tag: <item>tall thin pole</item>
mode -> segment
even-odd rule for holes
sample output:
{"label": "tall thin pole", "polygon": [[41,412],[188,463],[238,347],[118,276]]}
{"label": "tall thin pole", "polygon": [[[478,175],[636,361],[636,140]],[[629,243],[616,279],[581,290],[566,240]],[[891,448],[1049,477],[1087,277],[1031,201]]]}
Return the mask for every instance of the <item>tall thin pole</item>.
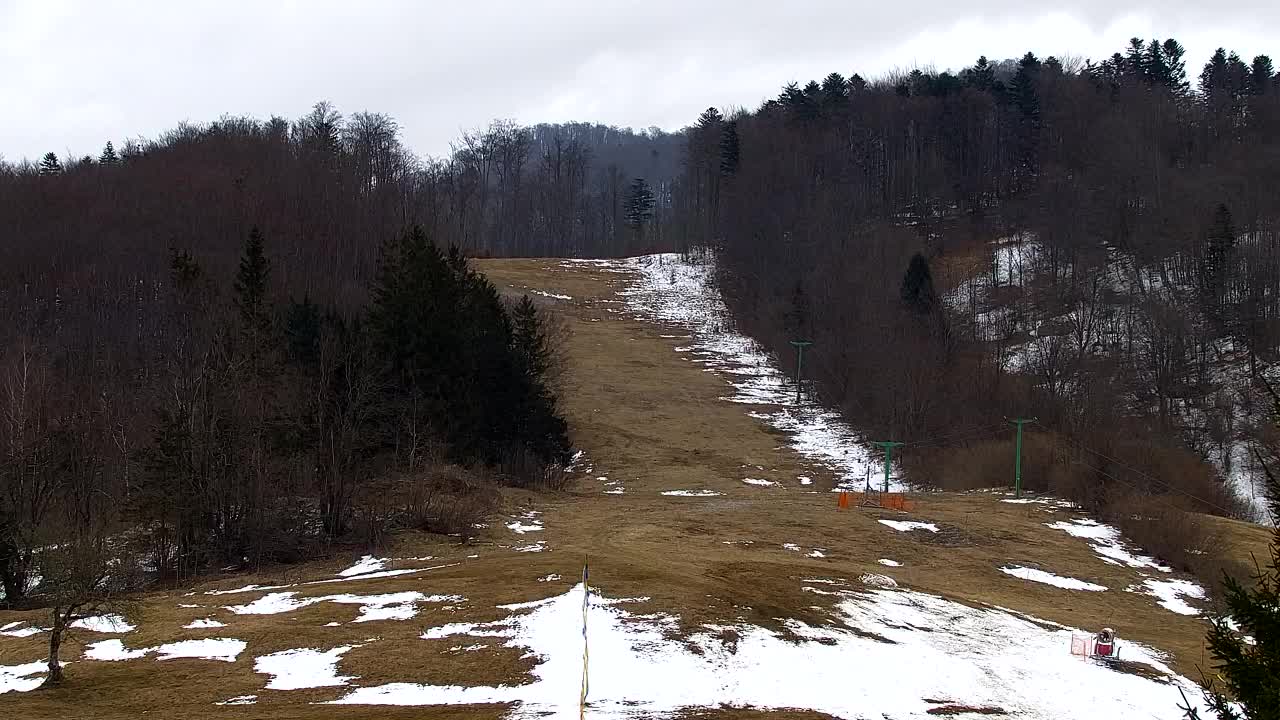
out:
{"label": "tall thin pole", "polygon": [[885,455],[883,485],[883,492],[887,493],[889,490],[889,478],[891,470],[892,458],[892,451],[894,447],[902,446],[905,443],[892,441],[874,441],[872,444],[879,446],[884,450]]}
{"label": "tall thin pole", "polygon": [[796,340],[789,343],[796,347],[797,353],[797,362],[795,384],[796,382],[796,397],[795,402],[798,406],[801,401],[802,362],[804,348],[812,345],[812,341]]}
{"label": "tall thin pole", "polygon": [[1023,426],[1028,423],[1035,422],[1035,418],[1019,418],[1008,420],[1012,423],[1016,425],[1017,430],[1016,434],[1015,453],[1015,497],[1021,497],[1022,485],[1021,460],[1021,454],[1023,434]]}

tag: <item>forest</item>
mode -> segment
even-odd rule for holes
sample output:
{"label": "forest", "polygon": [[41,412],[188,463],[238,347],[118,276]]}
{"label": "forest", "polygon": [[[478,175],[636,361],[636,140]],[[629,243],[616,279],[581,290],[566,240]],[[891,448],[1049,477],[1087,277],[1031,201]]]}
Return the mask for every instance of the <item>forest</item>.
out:
{"label": "forest", "polygon": [[[598,223],[588,253],[640,237],[604,199],[623,190],[617,163],[625,158],[660,184],[675,162],[663,163],[662,138],[590,126],[570,126],[544,143],[536,139],[548,130],[500,124],[461,140],[457,159],[423,164],[400,146],[393,120],[363,113],[346,120],[322,103],[298,121],[226,118],[204,126],[184,126],[154,141],[106,145],[99,157],[64,161],[51,153],[37,166],[5,166],[0,174],[5,256],[0,265],[0,292],[6,312],[0,338],[0,585],[9,607],[48,604],[69,609],[151,583],[175,583],[202,573],[301,560],[354,543],[376,546],[398,528],[468,536],[493,506],[498,485],[559,488],[571,448],[557,399],[560,325],[528,298],[505,297],[470,265],[468,255],[527,250],[529,239],[512,228],[537,226],[541,253],[586,243],[586,223]],[[508,142],[541,154],[560,185],[548,188],[503,164]],[[566,200],[567,224],[560,233],[539,209],[540,196]],[[596,174],[583,146],[596,142],[609,162]],[[464,199],[442,189],[477,182],[484,190]]]}
{"label": "forest", "polygon": [[1027,417],[1026,485],[1076,499],[1181,566],[1209,575],[1211,537],[1197,532],[1188,510],[1252,519],[1258,510],[1235,491],[1278,457],[1269,416],[1280,327],[1280,195],[1280,77],[1265,55],[1248,62],[1221,49],[1193,74],[1177,40],[1134,40],[1126,50],[1098,63],[1026,56],[942,72],[918,69],[868,81],[857,74],[791,84],[753,111],[706,111],[680,133],[575,123],[526,127],[506,120],[461,136],[446,159],[419,158],[404,146],[394,119],[371,111],[344,116],[324,101],[300,119],[227,117],[105,147],[98,156],[0,165],[0,300],[8,311],[0,330],[0,576],[9,605],[56,587],[41,553],[74,537],[93,548],[125,538],[150,577],[172,580],[214,568],[289,561],[341,541],[374,542],[398,526],[465,534],[499,483],[556,487],[571,447],[556,404],[558,327],[534,302],[504,298],[467,261],[489,255],[594,257],[711,248],[737,325],[789,365],[792,339],[813,341],[804,366],[809,397],[837,409],[872,439],[905,441],[901,468],[913,483],[956,489],[1008,484],[1014,419]]}
{"label": "forest", "polygon": [[705,111],[690,129],[680,208],[681,242],[717,247],[721,286],[740,326],[794,369],[793,340],[812,340],[804,365],[813,393],[875,439],[903,441],[902,468],[911,481],[955,490],[1012,483],[1015,419],[1029,419],[1023,462],[1027,486],[1071,497],[1123,527],[1126,534],[1213,582],[1219,567],[1206,567],[1214,539],[1197,531],[1185,510],[1256,519],[1260,505],[1242,501],[1237,491],[1277,459],[1271,411],[1280,328],[1280,195],[1280,77],[1266,55],[1248,61],[1221,49],[1189,80],[1184,49],[1176,40],[1135,40],[1126,50],[1100,62],[1065,62],[1028,53],[1015,62],[978,61],[958,72],[907,71],[873,82],[832,72],[820,81],[789,85],[754,112]]}

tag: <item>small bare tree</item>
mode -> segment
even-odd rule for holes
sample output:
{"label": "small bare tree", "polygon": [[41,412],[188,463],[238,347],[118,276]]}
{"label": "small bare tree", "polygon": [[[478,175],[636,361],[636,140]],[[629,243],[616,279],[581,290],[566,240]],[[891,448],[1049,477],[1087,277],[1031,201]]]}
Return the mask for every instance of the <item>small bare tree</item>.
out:
{"label": "small bare tree", "polygon": [[63,681],[63,672],[59,657],[62,644],[76,621],[108,614],[125,615],[130,614],[129,598],[140,586],[141,575],[138,563],[126,553],[123,543],[118,546],[99,536],[75,540],[42,552],[40,558],[42,597],[50,604],[51,624],[49,636],[48,674],[45,685],[55,685]]}

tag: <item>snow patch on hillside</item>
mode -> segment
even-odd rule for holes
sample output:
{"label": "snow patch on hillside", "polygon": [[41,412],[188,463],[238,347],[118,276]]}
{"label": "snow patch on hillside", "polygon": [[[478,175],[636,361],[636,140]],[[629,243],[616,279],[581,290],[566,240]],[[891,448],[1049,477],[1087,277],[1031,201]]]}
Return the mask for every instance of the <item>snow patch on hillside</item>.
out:
{"label": "snow patch on hillside", "polygon": [[[1069,653],[1074,628],[1058,627],[993,608],[975,608],[918,592],[886,589],[828,592],[840,597],[830,624],[811,625],[795,620],[784,621],[785,633],[750,625],[709,626],[680,641],[669,636],[676,619],[633,614],[616,606],[618,601],[592,595],[586,612],[590,655],[589,715],[594,718],[634,718],[671,716],[694,708],[741,707],[808,710],[848,718],[876,717],[897,720],[928,717],[940,698],[963,705],[999,707],[1012,718],[1096,720],[1098,707],[1107,707],[1107,716],[1173,717],[1183,689],[1194,704],[1201,695],[1192,681],[1174,674],[1157,653],[1132,641],[1124,644],[1127,660],[1149,666],[1162,680],[1118,672],[1103,664],[1082,661]],[[431,638],[455,635],[506,636],[506,647],[524,649],[539,661],[528,684],[491,686],[436,685],[402,682],[355,688],[333,704],[428,706],[513,702],[512,718],[577,717],[583,658],[583,587],[581,583],[560,596],[509,606],[512,615],[498,622],[441,627],[427,633]]]}
{"label": "snow patch on hillside", "polygon": [[1045,523],[1047,527],[1064,531],[1073,536],[1088,539],[1095,552],[1109,564],[1127,566],[1133,568],[1150,568],[1166,573],[1172,573],[1172,568],[1162,564],[1151,557],[1139,554],[1126,548],[1117,529],[1090,519],[1075,519],[1069,522],[1060,521],[1052,523]]}
{"label": "snow patch on hillside", "polygon": [[1019,578],[1071,590],[1079,590],[1099,592],[1108,590],[1104,586],[1068,577],[1062,577],[1046,571],[1019,566],[1008,566],[999,568],[1001,572]]}
{"label": "snow patch on hillside", "polygon": [[261,656],[255,659],[254,669],[256,673],[272,675],[272,679],[266,684],[266,689],[279,690],[289,690],[347,685],[349,681],[358,678],[338,675],[337,665],[343,654],[355,647],[348,645],[336,647],[326,651],[310,648],[292,649]]}
{"label": "snow patch on hillside", "polygon": [[935,533],[939,532],[939,528],[934,524],[915,521],[900,521],[881,519],[878,522],[900,532],[908,532],[914,530],[926,530]]}
{"label": "snow patch on hillside", "polygon": [[[618,294],[625,299],[628,312],[643,319],[681,328],[692,338],[687,348],[690,358],[726,378],[732,391],[721,399],[746,405],[765,406],[749,414],[788,434],[790,447],[811,461],[834,472],[840,485],[853,489],[861,486],[870,466],[881,466],[863,443],[864,438],[836,414],[803,400],[797,405],[794,380],[781,371],[777,361],[755,341],[733,330],[733,320],[715,283],[715,263],[712,255],[700,255],[687,258],[671,253],[608,261],[605,266],[633,274],[634,282]],[[891,491],[906,490],[904,485],[891,480]]]}

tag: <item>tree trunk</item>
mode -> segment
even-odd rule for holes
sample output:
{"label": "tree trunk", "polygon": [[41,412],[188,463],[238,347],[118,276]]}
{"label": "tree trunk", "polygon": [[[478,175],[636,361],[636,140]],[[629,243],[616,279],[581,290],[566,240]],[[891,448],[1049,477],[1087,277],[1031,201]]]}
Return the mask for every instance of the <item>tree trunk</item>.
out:
{"label": "tree trunk", "polygon": [[46,685],[56,685],[61,683],[63,679],[63,671],[59,659],[60,647],[65,626],[63,622],[63,617],[58,606],[52,610],[52,626],[50,630],[48,666],[48,675],[44,683]]}
{"label": "tree trunk", "polygon": [[8,607],[16,607],[23,599],[24,586],[19,554],[13,543],[6,540],[0,542],[0,585],[4,593],[4,604]]}

